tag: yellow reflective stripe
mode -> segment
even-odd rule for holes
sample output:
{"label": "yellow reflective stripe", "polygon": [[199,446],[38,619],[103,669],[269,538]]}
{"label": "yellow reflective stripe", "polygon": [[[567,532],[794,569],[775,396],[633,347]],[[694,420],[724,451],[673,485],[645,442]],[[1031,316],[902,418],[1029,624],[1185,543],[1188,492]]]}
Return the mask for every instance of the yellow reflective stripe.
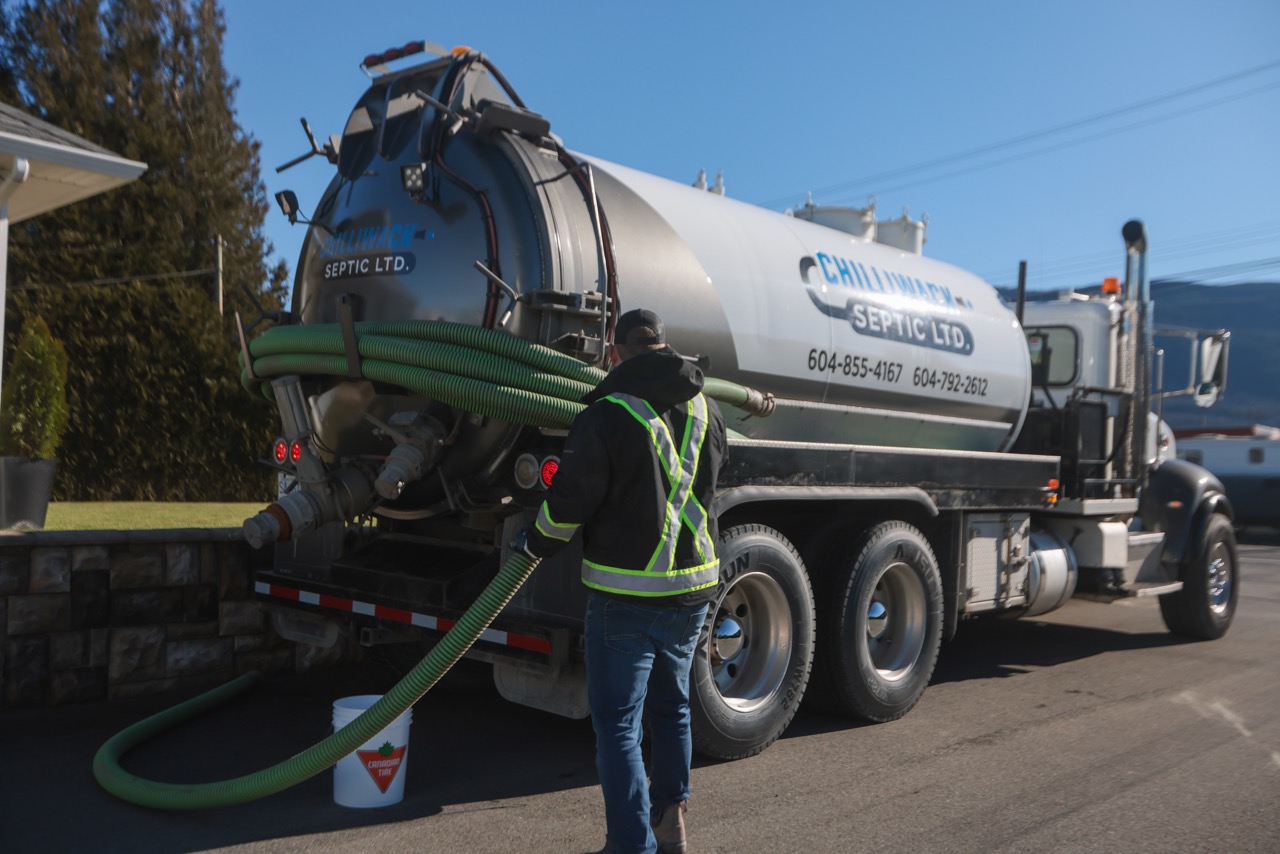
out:
{"label": "yellow reflective stripe", "polygon": [[[706,512],[693,493],[693,485],[708,430],[708,405],[704,395],[698,394],[689,403],[682,445],[678,453],[671,431],[648,402],[631,395],[616,393],[603,399],[622,406],[644,427],[667,474],[670,485],[659,542],[643,570],[621,570],[628,572],[643,572],[655,575],[666,573],[675,561],[675,551],[681,528],[688,527],[694,539],[694,547],[705,566],[715,564],[715,548],[707,526]],[[584,582],[599,589],[613,589],[600,578],[589,579],[584,565]],[[635,595],[669,595],[664,592]],[[709,586],[703,583],[693,589]]]}
{"label": "yellow reflective stripe", "polygon": [[[678,459],[674,455],[674,444],[666,430],[666,426],[651,407],[643,400],[630,395],[612,394],[603,399],[620,405],[630,413],[644,428],[649,433],[651,441],[658,452],[658,456],[670,480],[674,480],[674,470],[678,465]],[[664,432],[662,436],[656,435],[654,423]],[[643,413],[636,408],[644,409]]]}
{"label": "yellow reflective stripe", "polygon": [[719,561],[711,561],[698,566],[661,573],[607,566],[584,560],[582,579],[585,584],[593,588],[609,592],[640,596],[668,596],[691,592],[712,586],[719,581]]}
{"label": "yellow reflective stripe", "polygon": [[580,526],[580,523],[558,523],[551,517],[547,502],[544,501],[541,507],[535,524],[538,531],[549,538],[564,541],[569,541]]}
{"label": "yellow reflective stripe", "polygon": [[[685,498],[681,506],[681,515],[694,537],[696,549],[703,560],[715,559],[714,544],[711,539],[708,530],[705,510],[695,496],[692,487],[704,446],[709,422],[705,397],[700,393],[694,400],[689,412],[689,421],[686,431],[686,446],[682,454],[682,460],[687,464],[688,486]],[[688,453],[688,446],[695,431],[698,433],[691,460]],[[688,509],[692,501],[692,514]]]}
{"label": "yellow reflective stripe", "polygon": [[706,582],[701,585],[672,593],[660,592],[640,592],[606,586],[584,578],[583,583],[590,588],[604,592],[645,597],[664,597],[694,592],[711,587],[718,583],[718,578]]}
{"label": "yellow reflective stripe", "polygon": [[638,421],[648,434],[671,485],[672,492],[665,503],[663,524],[657,545],[647,561],[644,571],[653,571],[656,564],[663,571],[674,563],[675,542],[672,533],[678,534],[679,522],[678,509],[673,506],[672,498],[681,481],[676,472],[681,462],[675,454],[674,444],[665,424],[650,405],[642,399],[628,394],[617,393],[604,398],[623,407]]}

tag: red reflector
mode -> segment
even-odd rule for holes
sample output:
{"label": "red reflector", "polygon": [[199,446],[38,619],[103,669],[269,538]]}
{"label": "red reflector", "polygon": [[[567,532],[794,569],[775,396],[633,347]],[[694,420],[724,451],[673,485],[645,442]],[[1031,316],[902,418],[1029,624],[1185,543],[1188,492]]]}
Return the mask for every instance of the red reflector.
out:
{"label": "red reflector", "polygon": [[287,442],[282,439],[278,439],[275,443],[273,450],[274,458],[277,463],[284,463],[288,457],[289,449]]}
{"label": "red reflector", "polygon": [[1052,490],[1056,490],[1059,488],[1060,484],[1059,480],[1055,479],[1050,479],[1047,484],[1048,488]]}
{"label": "red reflector", "polygon": [[544,486],[550,486],[558,470],[559,464],[558,459],[552,457],[544,460],[541,467],[540,476]]}
{"label": "red reflector", "polygon": [[296,463],[299,461],[302,455],[302,445],[298,442],[294,442],[289,449],[289,455],[291,462]]}

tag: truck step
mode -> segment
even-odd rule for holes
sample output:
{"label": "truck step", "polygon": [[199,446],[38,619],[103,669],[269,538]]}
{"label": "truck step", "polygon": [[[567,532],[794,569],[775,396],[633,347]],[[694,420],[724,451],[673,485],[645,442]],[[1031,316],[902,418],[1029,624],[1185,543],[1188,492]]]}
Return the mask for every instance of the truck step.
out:
{"label": "truck step", "polygon": [[1076,592],[1073,598],[1096,602],[1109,603],[1122,599],[1154,597],[1176,592],[1182,589],[1184,583],[1178,580],[1173,582],[1134,582],[1114,590],[1100,591]]}

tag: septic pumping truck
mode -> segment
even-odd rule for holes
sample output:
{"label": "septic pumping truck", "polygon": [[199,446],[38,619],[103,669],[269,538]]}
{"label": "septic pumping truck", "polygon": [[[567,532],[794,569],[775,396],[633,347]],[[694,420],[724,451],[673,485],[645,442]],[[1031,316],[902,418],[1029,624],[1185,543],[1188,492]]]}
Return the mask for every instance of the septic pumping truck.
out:
{"label": "septic pumping truck", "polygon": [[[870,209],[804,206],[779,214],[726,197],[721,185],[675,183],[568,149],[485,55],[463,47],[437,56],[422,42],[364,58],[371,81],[338,134],[309,151],[330,163],[334,177],[308,219],[291,191],[277,196],[286,215],[307,226],[289,310],[270,331],[242,341],[242,383],[278,408],[282,425],[269,462],[279,471],[280,495],[243,526],[249,543],[272,554],[255,575],[255,589],[283,638],[323,646],[345,635],[368,645],[433,642],[451,628],[512,557],[511,543],[540,507],[582,396],[603,378],[614,322],[628,308],[651,308],[666,320],[668,340],[702,367],[730,429],[729,462],[716,498],[723,582],[707,618],[692,674],[693,740],[698,752],[724,760],[757,754],[783,734],[803,699],[865,721],[891,721],[909,712],[928,685],[939,649],[967,618],[1041,616],[1077,596],[1101,602],[1154,595],[1171,633],[1212,640],[1230,627],[1240,584],[1230,502],[1214,476],[1165,452],[1158,405],[1172,393],[1212,404],[1225,386],[1228,333],[1180,331],[1192,370],[1184,386],[1166,391],[1145,262],[1148,240],[1139,221],[1123,225],[1124,275],[1095,293],[1011,307],[981,278],[922,255],[925,224],[906,216],[881,222]],[[575,718],[588,715],[583,665],[581,551],[575,545],[531,572],[464,654],[490,666],[499,693],[513,702]]]}

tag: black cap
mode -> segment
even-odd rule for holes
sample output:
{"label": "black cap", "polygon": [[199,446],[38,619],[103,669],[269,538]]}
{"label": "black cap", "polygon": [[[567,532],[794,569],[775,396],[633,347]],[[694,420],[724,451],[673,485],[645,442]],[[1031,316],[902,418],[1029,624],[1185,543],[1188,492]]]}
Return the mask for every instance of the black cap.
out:
{"label": "black cap", "polygon": [[614,332],[615,344],[622,345],[645,346],[666,343],[665,328],[663,321],[655,312],[642,309],[634,309],[623,314],[617,321]]}

